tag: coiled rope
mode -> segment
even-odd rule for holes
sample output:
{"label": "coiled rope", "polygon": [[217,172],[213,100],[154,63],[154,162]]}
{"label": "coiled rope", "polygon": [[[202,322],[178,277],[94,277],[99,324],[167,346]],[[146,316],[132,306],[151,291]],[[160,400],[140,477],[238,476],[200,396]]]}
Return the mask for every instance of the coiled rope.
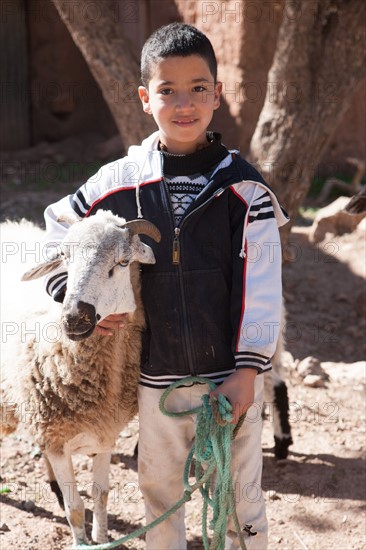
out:
{"label": "coiled rope", "polygon": [[[90,546],[85,544],[75,546],[72,550],[83,550],[88,547],[97,550],[108,550],[116,548],[130,540],[139,537],[171,516],[182,506],[191,499],[193,493],[199,489],[203,499],[202,516],[202,537],[205,550],[224,550],[226,530],[228,517],[232,517],[237,533],[241,549],[246,550],[244,539],[235,508],[235,498],[231,475],[231,444],[244,419],[244,414],[236,425],[232,424],[232,407],[228,400],[221,394],[216,397],[210,398],[208,394],[202,395],[202,405],[186,411],[178,412],[168,411],[165,407],[165,401],[172,391],[179,387],[196,383],[207,384],[212,391],[216,388],[216,384],[207,378],[191,376],[173,383],[161,396],[159,406],[162,413],[171,417],[179,417],[188,415],[197,414],[195,439],[186,461],[183,476],[184,493],[181,499],[161,516],[149,524],[113,542],[94,545]],[[189,476],[192,466],[194,466],[196,482],[189,485]],[[208,525],[208,509],[212,508],[212,519]],[[209,543],[208,527],[213,532]]]}

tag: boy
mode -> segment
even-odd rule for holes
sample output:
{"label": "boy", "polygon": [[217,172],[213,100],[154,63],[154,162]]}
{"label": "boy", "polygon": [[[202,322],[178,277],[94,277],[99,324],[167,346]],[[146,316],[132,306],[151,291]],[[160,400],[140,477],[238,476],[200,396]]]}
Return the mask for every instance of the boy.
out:
{"label": "boy", "polygon": [[[163,239],[154,249],[156,265],[142,267],[142,291],[148,327],[144,335],[139,394],[139,477],[146,508],[146,521],[150,522],[171,507],[183,494],[183,467],[194,436],[194,417],[168,418],[159,412],[159,399],[164,390],[174,381],[192,375],[206,376],[220,385],[212,394],[223,393],[233,405],[234,422],[247,410],[247,417],[232,446],[232,473],[236,496],[238,517],[245,531],[247,550],[267,548],[267,525],[261,487],[261,408],[263,397],[263,372],[270,369],[270,359],[274,352],[280,324],[281,296],[281,263],[278,227],[288,221],[273,193],[254,169],[235,152],[229,152],[221,143],[220,135],[207,130],[214,111],[219,107],[222,84],[217,81],[217,66],[213,48],[206,36],[192,26],[174,23],[156,31],[144,45],[141,62],[142,79],[139,94],[145,113],[154,117],[159,129],[139,146],[130,147],[127,157],[104,167],[72,196],[49,207],[45,214],[50,241],[60,241],[65,230],[56,220],[59,215],[72,211],[83,217],[94,214],[101,207],[130,220],[142,215],[160,229]],[[147,533],[146,541],[148,550],[182,550],[186,548],[184,513],[182,508],[168,520]],[[186,410],[199,405],[207,387],[197,384],[175,390],[167,400],[167,409]],[[62,300],[66,281],[66,273],[55,273],[48,279],[47,290],[57,300]],[[113,315],[101,321],[98,329],[101,334],[109,334],[123,323],[123,315]],[[239,548],[234,526],[229,522],[226,549]]]}

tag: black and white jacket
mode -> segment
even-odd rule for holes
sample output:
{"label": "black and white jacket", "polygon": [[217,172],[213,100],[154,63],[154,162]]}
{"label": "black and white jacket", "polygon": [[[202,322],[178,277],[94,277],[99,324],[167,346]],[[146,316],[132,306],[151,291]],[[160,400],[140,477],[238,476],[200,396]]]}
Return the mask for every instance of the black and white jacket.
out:
{"label": "black and white jacket", "polygon": [[[209,182],[187,209],[178,227],[175,227],[170,198],[164,178],[164,155],[158,148],[159,137],[157,131],[138,146],[130,147],[127,156],[103,167],[75,193],[48,207],[45,213],[48,242],[57,243],[62,241],[67,230],[64,223],[56,222],[59,215],[74,212],[83,217],[93,215],[99,209],[109,210],[127,220],[143,216],[158,227],[163,237],[158,245],[147,237],[140,237],[155,250],[156,264],[142,267],[142,291],[147,320],[147,329],[143,337],[143,348],[141,364],[141,383],[147,386],[163,388],[186,376],[202,375],[218,383],[237,368],[253,368],[261,373],[271,368],[270,359],[274,353],[280,329],[282,291],[281,286],[281,249],[278,227],[289,221],[273,192],[263,180],[259,173],[235,151],[228,151],[220,142],[218,150],[218,162]],[[66,285],[67,274],[54,272],[47,280],[47,290],[57,300]]]}

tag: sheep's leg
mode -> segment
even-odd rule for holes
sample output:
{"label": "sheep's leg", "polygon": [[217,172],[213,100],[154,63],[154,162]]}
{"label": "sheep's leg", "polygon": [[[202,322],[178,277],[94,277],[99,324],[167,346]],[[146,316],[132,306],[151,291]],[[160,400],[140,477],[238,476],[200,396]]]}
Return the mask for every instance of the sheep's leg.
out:
{"label": "sheep's leg", "polygon": [[293,442],[291,435],[291,428],[289,422],[289,404],[287,388],[286,384],[275,370],[272,369],[271,371],[265,374],[265,403],[271,404],[271,415],[273,423],[273,427],[275,444],[275,456],[279,459],[283,459],[287,457],[288,453],[288,448]]}
{"label": "sheep's leg", "polygon": [[96,454],[93,458],[93,484],[92,493],[94,504],[92,535],[93,541],[100,543],[108,542],[108,529],[107,508],[107,504],[109,489],[109,475],[111,452]]}
{"label": "sheep's leg", "polygon": [[83,502],[77,490],[77,485],[74,473],[73,466],[70,454],[66,452],[58,453],[47,451],[47,457],[62,493],[65,506],[66,517],[71,528],[74,545],[87,543],[85,532],[85,511]]}
{"label": "sheep's leg", "polygon": [[51,491],[56,495],[58,502],[60,506],[63,510],[65,509],[63,497],[62,492],[59,486],[54,473],[51,465],[46,455],[43,456],[43,457],[46,467],[48,476],[48,480],[50,484]]}

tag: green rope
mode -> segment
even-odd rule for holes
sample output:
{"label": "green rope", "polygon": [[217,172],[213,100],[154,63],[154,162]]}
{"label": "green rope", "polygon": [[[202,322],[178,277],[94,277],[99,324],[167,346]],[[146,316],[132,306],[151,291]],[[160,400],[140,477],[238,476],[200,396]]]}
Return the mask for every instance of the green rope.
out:
{"label": "green rope", "polygon": [[[228,517],[232,516],[237,533],[241,549],[246,550],[244,539],[235,508],[235,498],[231,475],[231,443],[244,419],[244,414],[236,425],[231,424],[232,418],[232,407],[228,400],[222,395],[210,399],[209,394],[202,395],[202,406],[180,412],[170,412],[165,407],[165,402],[167,398],[174,389],[193,383],[207,384],[211,391],[217,387],[211,380],[201,377],[187,377],[172,384],[161,396],[159,407],[163,414],[172,417],[180,417],[188,415],[197,414],[195,440],[190,451],[185,464],[183,478],[184,493],[181,499],[161,516],[152,522],[117,540],[110,543],[92,545],[93,550],[108,550],[116,548],[130,540],[139,537],[171,516],[182,506],[191,499],[192,494],[199,488],[203,499],[202,516],[202,536],[205,550],[224,550],[227,521]],[[193,485],[189,485],[189,475],[194,463],[196,480]],[[82,544],[73,547],[73,550],[83,550],[91,546]],[[208,527],[207,521],[209,508],[212,508],[212,519]],[[212,531],[211,543],[209,543],[208,528]]]}

